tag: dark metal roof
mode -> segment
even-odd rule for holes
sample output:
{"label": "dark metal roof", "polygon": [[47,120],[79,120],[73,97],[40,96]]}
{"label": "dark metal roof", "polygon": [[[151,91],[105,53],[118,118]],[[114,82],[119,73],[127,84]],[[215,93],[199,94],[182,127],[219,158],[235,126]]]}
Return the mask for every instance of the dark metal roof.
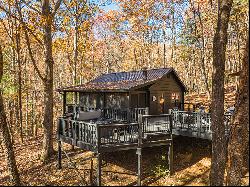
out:
{"label": "dark metal roof", "polygon": [[[102,75],[91,81],[92,82],[112,82],[125,81],[123,80],[130,81],[139,80],[143,80],[144,76],[143,74],[143,70],[139,71],[121,72],[106,74]],[[152,80],[157,79],[161,77],[169,72],[170,68],[164,68],[160,69],[154,69],[146,70],[147,72],[147,80]]]}
{"label": "dark metal roof", "polygon": [[57,89],[57,91],[97,91],[101,92],[116,91],[127,91],[132,88],[140,86],[147,85],[161,78],[165,75],[171,72],[173,72],[176,76],[183,87],[185,91],[186,89],[184,85],[179,78],[173,68],[162,68],[160,69],[155,69],[145,70],[147,75],[146,78],[143,70],[137,71],[124,72],[120,72],[105,74],[101,75],[95,79],[92,80],[86,83],[81,85],[73,86],[62,88]]}

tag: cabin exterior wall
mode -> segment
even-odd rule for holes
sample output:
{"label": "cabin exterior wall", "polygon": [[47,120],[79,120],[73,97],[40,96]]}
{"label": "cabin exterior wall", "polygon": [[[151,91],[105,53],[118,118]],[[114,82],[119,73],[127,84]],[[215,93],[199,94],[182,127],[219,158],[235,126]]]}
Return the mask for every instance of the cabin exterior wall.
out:
{"label": "cabin exterior wall", "polygon": [[[155,82],[153,85],[144,87],[137,90],[131,90],[128,92],[99,92],[79,93],[79,103],[81,107],[88,108],[144,108],[149,107],[149,113],[158,115],[164,113],[169,113],[169,109],[171,109],[178,106],[181,110],[184,108],[180,108],[180,103],[183,103],[184,99],[184,92],[183,88],[177,79],[176,74],[170,73]],[[160,102],[164,99],[163,103]]]}
{"label": "cabin exterior wall", "polygon": [[[183,101],[184,93],[180,85],[177,81],[175,75],[171,73],[165,76],[154,84],[149,88],[150,92],[150,114],[157,114],[168,113],[170,108],[171,109],[177,105],[177,104],[182,102]],[[164,103],[160,104],[160,99],[164,99]],[[172,97],[177,96],[174,98]]]}

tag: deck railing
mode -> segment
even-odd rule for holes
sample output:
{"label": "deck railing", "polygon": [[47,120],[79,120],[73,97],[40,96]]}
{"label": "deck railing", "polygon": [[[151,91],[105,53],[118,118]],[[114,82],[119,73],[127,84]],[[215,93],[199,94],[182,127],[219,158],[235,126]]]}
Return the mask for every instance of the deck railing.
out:
{"label": "deck railing", "polygon": [[[59,117],[58,130],[58,136],[62,138],[67,142],[74,145],[80,145],[90,147],[89,149],[95,151],[109,147],[128,147],[132,145],[136,146],[139,140],[146,142],[150,139],[150,141],[162,135],[170,138],[172,134],[196,137],[201,138],[210,139],[212,138],[211,127],[211,114],[209,113],[192,112],[178,111],[174,111],[170,114],[154,115],[146,115],[138,114],[137,121],[136,123],[127,121],[118,121],[115,119],[127,119],[126,116],[127,113],[123,115],[123,113],[119,114],[119,110],[112,110],[107,112],[107,116],[113,119],[107,123],[100,121],[100,123],[73,120],[68,118]],[[226,135],[228,134],[230,126],[231,115],[225,115],[225,121]]]}
{"label": "deck railing", "polygon": [[140,115],[144,115],[148,114],[148,108],[126,108],[122,109],[118,108],[117,109],[113,108],[105,108],[103,109],[102,110],[103,115],[102,113],[103,118],[107,119],[111,119],[115,120],[131,122],[133,123],[137,123],[138,121],[138,116]]}
{"label": "deck railing", "polygon": [[[146,108],[100,108],[102,109],[94,108],[84,108],[85,111],[97,110],[101,110],[102,112],[102,118],[106,119],[110,119],[120,121],[126,121],[135,123],[138,122],[138,117],[140,114],[143,115],[147,115],[149,110],[147,106]],[[72,113],[76,113],[80,110],[81,111],[83,111],[83,107],[78,106],[80,105],[74,105],[71,104],[67,105],[67,109],[68,108],[67,112]],[[73,115],[76,116],[78,115]]]}
{"label": "deck railing", "polygon": [[[179,111],[172,111],[173,119],[173,128],[177,130],[183,130],[181,129],[191,130],[192,132],[196,132],[199,134],[198,135],[202,133],[210,133],[211,135],[211,113],[199,112]],[[224,123],[226,131],[226,135],[227,135],[230,129],[231,117],[233,115],[227,114],[225,114],[224,117]]]}
{"label": "deck railing", "polygon": [[142,131],[144,134],[147,133],[163,132],[172,133],[172,118],[171,114],[163,114],[159,115],[143,115],[142,118]]}
{"label": "deck railing", "polygon": [[139,126],[139,123],[120,123],[106,124],[102,124],[80,121],[64,118],[59,118],[58,129],[58,138],[63,137],[67,143],[67,141],[75,145],[82,145],[90,147],[90,149],[95,151],[106,148],[111,147],[128,147],[132,145],[137,146],[138,142],[139,134],[139,128],[141,128],[142,138],[146,139],[149,134],[160,133],[165,133],[171,134],[172,122],[170,113],[165,115],[140,115],[142,119]]}
{"label": "deck railing", "polygon": [[59,118],[58,121],[58,133],[59,137],[61,134],[62,136],[67,138],[72,139],[74,145],[78,145],[77,144],[78,141],[83,143],[95,146],[97,146],[97,131],[96,124],[86,123],[88,122],[74,120],[63,118]]}
{"label": "deck railing", "polygon": [[129,109],[125,108],[126,109],[117,109],[109,108],[105,108],[103,109],[102,110],[102,117],[105,119],[110,119],[120,121],[128,121],[129,115],[128,117],[129,113]]}
{"label": "deck railing", "polygon": [[118,124],[102,125],[98,125],[98,131],[99,137],[98,135],[99,141],[99,148],[107,146],[110,146],[114,145],[118,146],[127,145],[135,143],[137,143],[138,129],[138,123],[131,123],[127,124]]}

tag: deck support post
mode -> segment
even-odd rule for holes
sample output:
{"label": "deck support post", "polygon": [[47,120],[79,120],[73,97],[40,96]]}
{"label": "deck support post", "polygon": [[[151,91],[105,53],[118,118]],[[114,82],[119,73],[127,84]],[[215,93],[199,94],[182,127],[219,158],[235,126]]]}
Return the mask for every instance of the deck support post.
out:
{"label": "deck support post", "polygon": [[91,157],[91,163],[90,176],[90,185],[93,186],[93,159]]}
{"label": "deck support post", "polygon": [[168,149],[168,161],[170,176],[173,175],[173,163],[174,165],[173,161],[173,157],[174,159],[173,154],[174,154],[173,151],[173,130],[172,132],[173,128],[173,113],[171,113],[170,117],[169,115],[170,125],[170,143]]}
{"label": "deck support post", "polygon": [[61,164],[62,156],[62,148],[61,147],[62,145],[60,140],[58,140],[58,163],[57,168],[60,169],[62,168]]}
{"label": "deck support post", "polygon": [[138,155],[138,165],[137,180],[137,186],[141,186],[141,169],[142,155],[142,148],[137,148],[136,154]]}
{"label": "deck support post", "polygon": [[173,140],[172,140],[168,147],[168,162],[169,168],[170,176],[173,175]]}
{"label": "deck support post", "polygon": [[97,186],[101,186],[101,169],[102,161],[102,157],[101,153],[98,153],[97,156]]}
{"label": "deck support post", "polygon": [[142,132],[143,134],[142,130],[143,120],[142,114],[139,114],[138,117],[138,147],[136,153],[138,156],[138,171],[137,175],[138,179],[137,182],[137,186],[141,186],[141,170],[142,154]]}

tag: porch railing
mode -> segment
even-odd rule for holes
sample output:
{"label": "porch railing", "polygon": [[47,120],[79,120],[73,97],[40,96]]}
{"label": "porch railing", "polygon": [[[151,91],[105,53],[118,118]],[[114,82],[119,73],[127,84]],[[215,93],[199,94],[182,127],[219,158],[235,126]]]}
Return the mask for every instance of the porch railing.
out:
{"label": "porch railing", "polygon": [[172,133],[172,118],[171,114],[163,114],[159,115],[142,115],[142,131],[145,135],[145,133],[166,132],[170,134]]}
{"label": "porch railing", "polygon": [[[59,118],[58,123],[58,138],[70,139],[73,145],[82,145],[90,147],[91,150],[98,151],[102,149],[119,147],[128,147],[132,145],[136,147],[138,144],[139,138],[143,138],[146,139],[149,134],[158,133],[165,133],[171,134],[172,122],[170,113],[165,115],[140,115],[142,120],[139,126],[139,123],[125,123],[103,124],[93,123],[74,120],[63,118]],[[140,128],[143,136],[139,137],[139,130]]]}
{"label": "porch railing", "polygon": [[[178,130],[183,129],[192,130],[193,132],[204,133],[211,133],[211,113],[196,112],[182,111],[171,111],[171,112],[173,116],[173,128]],[[227,135],[230,129],[231,117],[233,115],[229,114],[224,114],[224,122],[226,133]]]}
{"label": "porch railing", "polygon": [[[96,108],[87,108],[81,107],[78,105],[67,105],[67,113],[70,113],[75,114],[80,111],[102,110],[102,118],[107,119],[112,119],[112,120],[132,122],[134,123],[138,122],[138,117],[141,113],[141,115],[146,115],[149,113],[149,109],[148,107],[144,108],[100,108],[102,109]],[[77,115],[72,115],[75,116]]]}
{"label": "porch railing", "polygon": [[61,118],[58,119],[58,133],[59,137],[61,135],[65,137],[73,139],[75,141],[74,144],[77,144],[77,141],[79,141],[86,144],[90,144],[96,146],[97,144],[97,131],[96,124],[93,124],[82,121],[73,120],[61,117]]}
{"label": "porch railing", "polygon": [[[128,122],[114,121],[110,123],[105,123],[102,121],[98,123],[79,121],[63,117],[58,118],[58,137],[64,138],[66,142],[68,141],[74,145],[82,145],[90,147],[90,149],[96,151],[103,148],[119,146],[124,147],[133,145],[136,146],[140,138],[146,141],[151,138],[152,139],[159,135],[171,135],[176,133],[174,132],[184,130],[180,135],[190,136],[188,134],[195,137],[212,139],[211,126],[211,114],[209,113],[190,112],[178,111],[172,111],[172,114],[150,115],[146,115],[138,114],[138,122]],[[224,122],[226,130],[226,134],[228,134],[231,120],[231,115],[225,115],[225,120]],[[108,113],[112,119],[119,116],[116,110]]]}

